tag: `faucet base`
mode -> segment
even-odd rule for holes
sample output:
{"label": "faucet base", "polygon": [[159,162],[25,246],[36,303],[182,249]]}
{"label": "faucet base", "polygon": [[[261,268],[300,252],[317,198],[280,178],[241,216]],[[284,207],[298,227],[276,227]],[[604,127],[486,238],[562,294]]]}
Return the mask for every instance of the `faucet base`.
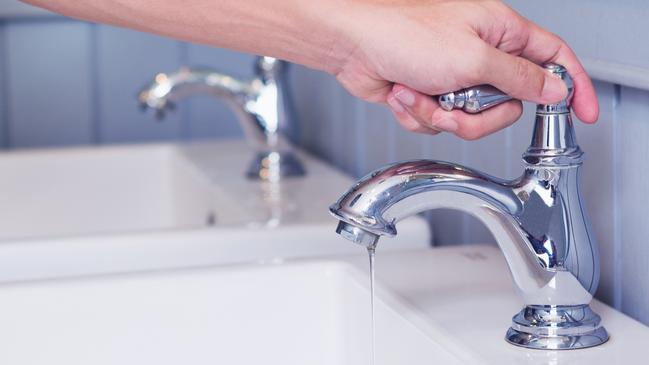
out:
{"label": "faucet base", "polygon": [[596,346],[604,343],[608,340],[609,336],[605,328],[600,325],[601,317],[592,311],[589,305],[577,305],[575,306],[527,306],[523,310],[513,317],[512,327],[507,331],[506,340],[510,343],[515,345],[533,349],[555,350],[578,349]]}
{"label": "faucet base", "polygon": [[282,152],[273,151],[269,152],[260,152],[255,156],[248,169],[246,175],[249,179],[253,179],[273,181],[278,181],[284,177],[295,177],[304,176],[306,172],[300,160],[291,152]]}

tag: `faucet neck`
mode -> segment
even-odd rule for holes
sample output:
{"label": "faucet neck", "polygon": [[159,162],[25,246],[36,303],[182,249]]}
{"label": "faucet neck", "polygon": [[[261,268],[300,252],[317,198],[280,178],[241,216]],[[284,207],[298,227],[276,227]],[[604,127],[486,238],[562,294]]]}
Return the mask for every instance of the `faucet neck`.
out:
{"label": "faucet neck", "polygon": [[523,155],[523,159],[528,167],[563,168],[577,166],[581,165],[583,158],[583,153],[576,141],[572,118],[570,112],[564,113],[545,113],[539,110],[536,115],[531,144]]}
{"label": "faucet neck", "polygon": [[546,64],[545,69],[565,82],[568,94],[565,99],[555,104],[537,104],[535,121],[531,144],[523,156],[523,160],[529,168],[541,167],[546,168],[563,168],[580,166],[583,160],[583,154],[576,141],[571,114],[571,101],[574,94],[574,82],[564,67],[556,64]]}

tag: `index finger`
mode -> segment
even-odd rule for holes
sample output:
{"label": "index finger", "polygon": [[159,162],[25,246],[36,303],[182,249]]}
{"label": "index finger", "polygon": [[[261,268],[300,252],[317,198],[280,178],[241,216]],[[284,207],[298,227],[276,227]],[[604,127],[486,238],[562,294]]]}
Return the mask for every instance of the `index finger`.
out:
{"label": "index finger", "polygon": [[581,120],[587,123],[592,123],[596,122],[599,115],[599,107],[594,87],[590,78],[574,52],[560,37],[544,29],[528,20],[525,21],[528,28],[528,37],[524,47],[521,52],[520,56],[539,64],[550,63],[550,62],[559,64],[565,67],[572,78],[574,82],[575,91],[572,103],[573,108],[577,117]]}

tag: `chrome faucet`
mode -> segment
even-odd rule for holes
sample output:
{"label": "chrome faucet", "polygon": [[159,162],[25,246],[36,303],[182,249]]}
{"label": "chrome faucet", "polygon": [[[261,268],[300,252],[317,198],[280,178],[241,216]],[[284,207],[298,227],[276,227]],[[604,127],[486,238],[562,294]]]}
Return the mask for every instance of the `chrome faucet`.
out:
{"label": "chrome faucet", "polygon": [[138,98],[143,109],[153,109],[158,119],[164,118],[166,110],[173,109],[174,103],[192,95],[201,94],[211,94],[225,100],[235,112],[247,139],[257,153],[246,174],[249,178],[276,181],[283,177],[305,175],[305,170],[293,151],[292,146],[285,136],[294,121],[290,108],[286,76],[286,62],[270,57],[261,57],[256,58],[255,67],[256,78],[243,81],[228,75],[207,69],[184,68],[169,74],[161,73],[155,76],[154,81],[140,92]]}
{"label": "chrome faucet", "polygon": [[[598,249],[579,190],[579,169],[582,164],[583,154],[576,141],[571,118],[570,101],[574,90],[571,78],[563,67],[550,63],[545,69],[564,80],[569,90],[569,97],[560,103],[551,105],[538,105],[531,144],[523,156],[526,167],[522,177],[511,181],[502,180],[456,164],[426,160],[416,160],[398,163],[378,169],[360,180],[329,209],[340,221],[335,231],[349,240],[373,249],[380,236],[395,236],[397,232],[395,224],[402,219],[425,210],[437,208],[452,208],[472,214],[482,221],[494,236],[506,259],[515,284],[526,306],[512,318],[513,322],[506,334],[506,340],[513,344],[534,349],[572,349],[596,346],[607,341],[608,335],[597,314],[591,310],[589,304],[598,285],[600,267]],[[446,109],[465,108],[468,104],[454,102],[463,98],[460,94],[476,96],[470,111],[477,112],[511,99],[494,88],[477,87],[482,91],[468,90],[440,97],[440,104],[447,102]]]}

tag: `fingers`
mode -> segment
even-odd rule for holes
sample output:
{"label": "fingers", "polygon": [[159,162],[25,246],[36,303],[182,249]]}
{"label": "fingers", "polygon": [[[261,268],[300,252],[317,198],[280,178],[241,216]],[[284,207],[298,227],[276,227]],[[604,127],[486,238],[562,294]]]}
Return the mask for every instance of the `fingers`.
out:
{"label": "fingers", "polygon": [[478,114],[469,114],[458,110],[449,112],[442,109],[432,97],[418,92],[402,85],[395,85],[388,97],[388,103],[390,107],[402,126],[408,130],[423,133],[436,134],[440,132],[446,132],[453,133],[464,139],[473,140],[480,138],[504,128],[515,122],[520,116],[522,112],[522,105],[520,101],[514,100]]}
{"label": "fingers", "polygon": [[566,98],[567,94],[565,83],[547,71],[542,67],[527,59],[509,54],[486,44],[486,55],[480,71],[476,76],[475,84],[483,83],[492,85],[515,98],[542,104],[556,103]]}
{"label": "fingers", "polygon": [[435,135],[441,132],[426,126],[421,122],[414,117],[398,99],[392,94],[388,96],[387,102],[392,112],[397,119],[401,126],[408,131],[418,133]]}
{"label": "fingers", "polygon": [[599,107],[594,87],[590,78],[575,54],[566,43],[557,36],[528,21],[529,32],[529,36],[525,46],[522,50],[521,56],[540,64],[551,62],[559,64],[565,67],[573,79],[575,88],[575,93],[572,101],[572,105],[576,115],[579,119],[587,123],[595,123],[599,115]]}

